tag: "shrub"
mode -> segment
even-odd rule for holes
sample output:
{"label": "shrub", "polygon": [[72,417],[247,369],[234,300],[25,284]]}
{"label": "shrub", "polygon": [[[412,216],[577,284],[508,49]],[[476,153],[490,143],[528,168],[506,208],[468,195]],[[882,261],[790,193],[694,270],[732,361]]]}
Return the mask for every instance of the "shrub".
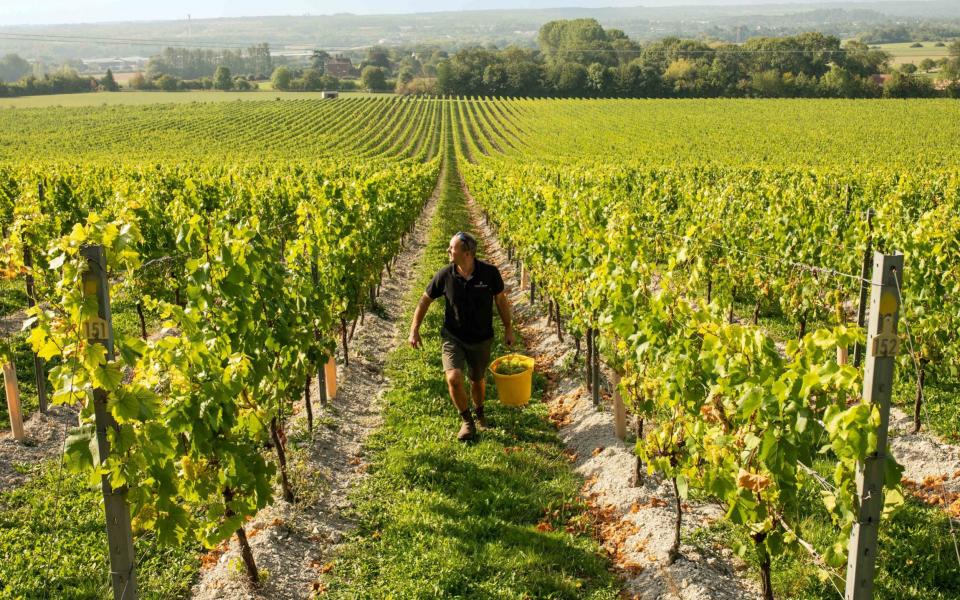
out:
{"label": "shrub", "polygon": [[155,80],[155,86],[163,91],[176,91],[181,88],[181,81],[170,75],[163,75]]}
{"label": "shrub", "polygon": [[280,66],[275,69],[271,78],[273,86],[275,89],[283,91],[290,89],[292,78],[292,73],[286,66]]}
{"label": "shrub", "polygon": [[132,76],[128,82],[128,86],[132,89],[137,90],[147,90],[154,89],[153,84],[146,78],[142,72],[138,72]]}
{"label": "shrub", "polygon": [[361,84],[369,91],[381,91],[387,89],[386,72],[382,67],[370,66],[365,66],[361,75]]}
{"label": "shrub", "polygon": [[217,67],[214,77],[214,87],[219,90],[225,91],[233,88],[233,80],[229,68],[221,65]]}

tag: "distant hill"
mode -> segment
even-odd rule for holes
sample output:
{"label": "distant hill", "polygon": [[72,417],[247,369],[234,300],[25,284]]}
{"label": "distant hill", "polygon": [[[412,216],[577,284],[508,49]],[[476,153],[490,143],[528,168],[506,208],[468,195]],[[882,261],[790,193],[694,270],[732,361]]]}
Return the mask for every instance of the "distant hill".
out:
{"label": "distant hill", "polygon": [[241,47],[267,41],[274,50],[320,48],[334,51],[376,45],[434,44],[451,50],[470,44],[533,45],[538,28],[548,20],[593,17],[605,27],[622,29],[632,38],[642,41],[673,35],[683,37],[705,37],[737,42],[758,35],[787,35],[814,30],[847,38],[883,25],[918,23],[922,21],[946,22],[960,28],[960,0],[902,1],[884,2],[834,2],[656,7],[606,8],[560,8],[517,10],[494,10],[381,15],[280,16],[9,27],[0,27],[0,54],[15,52],[26,58],[60,62],[71,59],[155,54],[166,45]]}

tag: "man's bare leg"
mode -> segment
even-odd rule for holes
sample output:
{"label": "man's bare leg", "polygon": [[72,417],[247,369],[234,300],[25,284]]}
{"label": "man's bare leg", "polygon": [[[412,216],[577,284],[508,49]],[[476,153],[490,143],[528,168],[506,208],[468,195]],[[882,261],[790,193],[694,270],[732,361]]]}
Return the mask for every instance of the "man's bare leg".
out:
{"label": "man's bare leg", "polygon": [[450,396],[455,406],[459,412],[463,421],[463,424],[458,434],[459,441],[466,441],[472,439],[475,435],[475,424],[469,406],[469,402],[464,385],[464,378],[461,369],[450,369],[445,372]]}
{"label": "man's bare leg", "polygon": [[450,369],[445,371],[446,379],[450,396],[455,406],[460,413],[469,407],[468,401],[464,387],[464,379],[463,372],[459,369]]}

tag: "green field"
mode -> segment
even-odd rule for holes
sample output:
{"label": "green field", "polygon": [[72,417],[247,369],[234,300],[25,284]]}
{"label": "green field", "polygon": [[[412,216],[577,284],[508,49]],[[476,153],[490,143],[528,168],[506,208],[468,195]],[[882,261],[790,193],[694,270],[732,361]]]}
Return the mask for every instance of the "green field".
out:
{"label": "green field", "polygon": [[930,58],[935,60],[949,56],[949,41],[945,41],[946,46],[939,47],[935,46],[936,41],[919,42],[924,46],[920,48],[911,48],[912,42],[880,44],[875,45],[880,49],[889,53],[892,55],[892,64],[896,66],[906,63],[912,63],[919,66],[920,61],[926,58]]}
{"label": "green field", "polygon": [[[175,92],[125,90],[112,93],[108,92],[31,96],[16,98],[0,98],[0,109],[29,108],[81,107],[160,104],[171,103],[200,103],[259,100],[272,100],[279,98],[284,100],[307,99],[313,100],[320,99],[320,92],[280,92],[269,89],[269,85],[260,84],[265,89],[249,92],[229,92],[198,90]],[[365,92],[342,92],[341,97],[356,97],[381,96],[386,94],[373,94]]]}

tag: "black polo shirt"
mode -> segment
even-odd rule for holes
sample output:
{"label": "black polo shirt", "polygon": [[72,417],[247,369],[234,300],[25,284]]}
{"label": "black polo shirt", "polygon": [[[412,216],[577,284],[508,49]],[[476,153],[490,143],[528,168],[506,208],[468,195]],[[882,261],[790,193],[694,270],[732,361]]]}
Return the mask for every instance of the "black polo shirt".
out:
{"label": "black polo shirt", "polygon": [[504,283],[497,267],[481,260],[475,260],[475,268],[469,279],[463,277],[452,262],[437,273],[426,289],[426,293],[431,299],[445,298],[445,311],[444,328],[457,339],[467,343],[482,342],[492,338],[494,334],[492,323],[493,311],[493,298],[504,290]]}

